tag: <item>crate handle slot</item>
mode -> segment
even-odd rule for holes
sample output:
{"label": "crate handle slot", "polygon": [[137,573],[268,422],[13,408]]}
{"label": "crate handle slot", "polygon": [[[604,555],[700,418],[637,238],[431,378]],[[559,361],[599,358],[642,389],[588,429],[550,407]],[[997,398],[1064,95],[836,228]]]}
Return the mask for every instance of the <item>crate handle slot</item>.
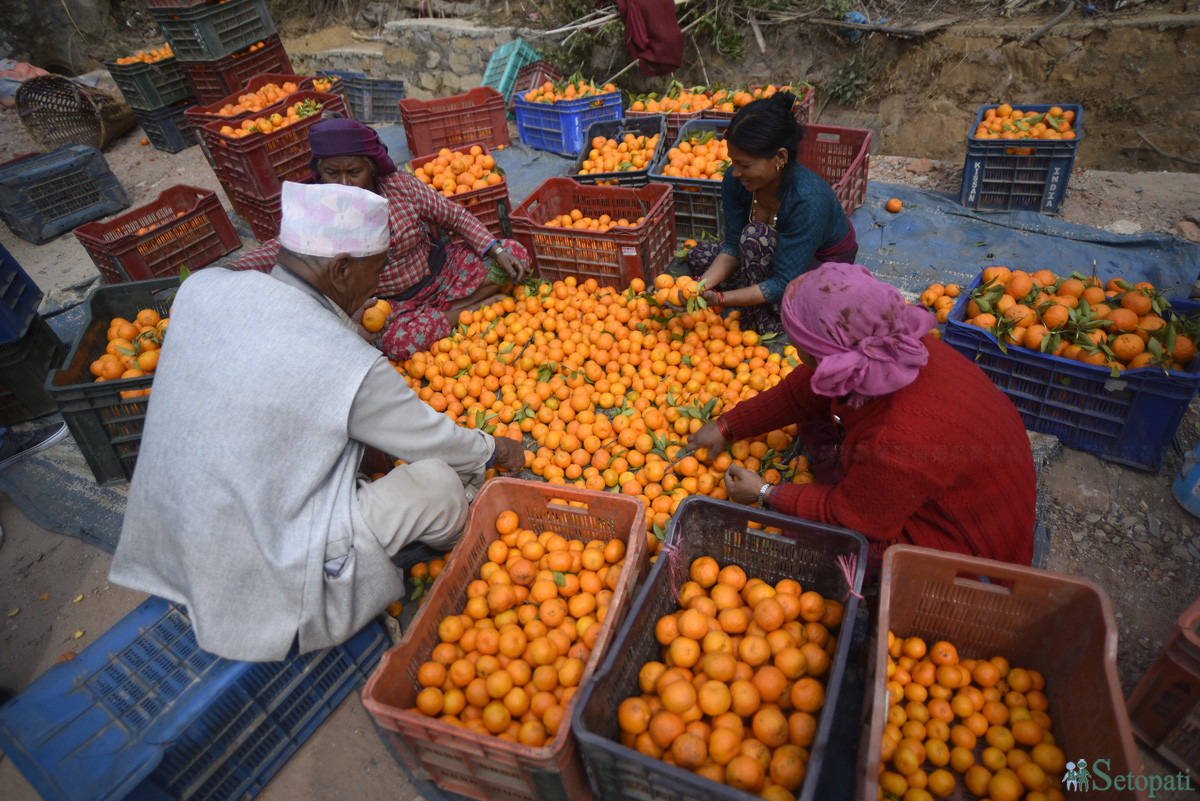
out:
{"label": "crate handle slot", "polygon": [[582,506],[565,504],[554,500],[550,500],[546,502],[545,507],[547,510],[562,511],[585,515],[589,515],[589,508],[586,504]]}
{"label": "crate handle slot", "polygon": [[995,578],[981,574],[964,571],[959,571],[954,578],[954,583],[960,586],[969,587],[975,590],[1005,595],[1012,595],[1013,591],[1011,584],[1011,580]]}

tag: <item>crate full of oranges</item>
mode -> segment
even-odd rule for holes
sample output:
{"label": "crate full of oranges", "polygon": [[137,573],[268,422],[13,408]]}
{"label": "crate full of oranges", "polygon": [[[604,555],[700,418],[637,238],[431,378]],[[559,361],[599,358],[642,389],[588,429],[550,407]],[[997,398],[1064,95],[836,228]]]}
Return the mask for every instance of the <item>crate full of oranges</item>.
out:
{"label": "crate full of oranges", "polygon": [[[128,482],[136,463],[156,358],[160,345],[167,335],[170,310],[180,280],[180,276],[99,286],[87,298],[82,329],[70,347],[62,367],[51,371],[45,383],[98,485],[107,486]],[[119,366],[121,373],[111,378]]]}
{"label": "crate full of oranges", "polygon": [[1184,412],[1200,386],[1200,359],[1196,359],[1196,344],[1200,339],[1200,304],[1184,299],[1167,300],[1152,284],[1078,273],[1061,277],[1048,269],[1029,271],[990,266],[954,301],[947,316],[943,340],[974,361],[1015,404],[1029,430],[1054,434],[1064,443],[1117,462],[1144,469],[1158,469]]}
{"label": "crate full of oranges", "polygon": [[386,654],[364,689],[363,703],[411,770],[444,790],[477,798],[582,798],[587,796],[587,780],[568,724],[577,696],[604,655],[631,602],[633,588],[648,566],[642,505],[633,498],[513,479],[494,479],[486,483],[473,504],[464,532],[404,639]]}
{"label": "crate full of oranges", "polygon": [[[889,547],[883,558],[876,631],[870,648],[866,719],[859,752],[860,798],[984,798],[1000,801],[1072,798],[1076,786],[1064,781],[1067,770],[1084,761],[1093,767],[1104,761],[1110,777],[1139,772],[1140,763],[1117,673],[1117,630],[1109,597],[1093,581],[1044,570],[909,545]],[[1142,791],[1115,783],[1103,797],[1116,800],[1146,798]]]}
{"label": "crate full of oranges", "polygon": [[829,743],[835,708],[849,659],[851,633],[867,555],[866,539],[854,532],[707,498],[688,498],[673,517],[664,550],[595,680],[585,688],[573,725],[585,761],[596,780],[597,797],[606,801],[635,796],[635,788],[651,786],[664,801],[747,798],[744,794],[782,801],[815,798],[823,763],[836,750]]}
{"label": "crate full of oranges", "polygon": [[462,206],[482,222],[496,238],[507,237],[509,233],[506,229],[511,208],[508,186],[503,169],[499,167],[486,144],[480,143],[467,144],[455,149],[442,148],[435,154],[425,155],[412,159],[407,168],[419,179],[434,190]]}
{"label": "crate full of oranges", "polygon": [[577,156],[586,145],[585,136],[590,126],[595,123],[621,119],[622,113],[622,95],[611,83],[598,88],[583,78],[573,77],[563,84],[547,83],[513,100],[520,141],[531,147],[569,156]]}

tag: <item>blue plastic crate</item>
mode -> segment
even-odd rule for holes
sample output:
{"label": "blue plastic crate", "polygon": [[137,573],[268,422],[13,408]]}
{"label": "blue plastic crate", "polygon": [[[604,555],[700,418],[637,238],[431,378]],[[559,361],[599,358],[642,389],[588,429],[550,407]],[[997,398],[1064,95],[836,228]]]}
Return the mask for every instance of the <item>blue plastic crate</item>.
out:
{"label": "blue plastic crate", "polygon": [[129,205],[125,192],[100,151],[84,145],[64,145],[47,154],[36,154],[0,164],[0,217],[16,235],[36,244],[41,244],[84,223],[103,217],[125,208]]}
{"label": "blue plastic crate", "polygon": [[[948,317],[942,339],[980,367],[1017,408],[1028,430],[1056,436],[1063,444],[1093,453],[1103,459],[1145,470],[1159,470],[1183,414],[1200,387],[1200,359],[1194,359],[1187,371],[1166,373],[1158,366],[1125,371],[1113,378],[1110,369],[1014,346],[1003,348],[991,332],[964,322],[969,294],[980,283],[978,278],[961,294]],[[1200,303],[1173,298],[1170,305],[1177,313],[1190,314],[1200,310]]]}
{"label": "blue plastic crate", "polygon": [[612,92],[576,100],[564,100],[549,104],[530,102],[521,97],[513,99],[520,141],[533,148],[576,157],[583,148],[588,129],[593,123],[621,119],[623,106],[621,92]]}
{"label": "blue plastic crate", "polygon": [[153,596],[71,661],[56,665],[0,710],[0,747],[46,801],[100,801],[104,799],[245,799],[256,795],[335,707],[373,669],[388,642],[382,627],[373,622],[344,645],[264,664],[226,660],[199,649],[184,609]]}
{"label": "blue plastic crate", "polygon": [[499,91],[507,103],[516,83],[520,70],[524,67],[537,61],[541,58],[535,49],[521,39],[515,39],[496,48],[491,55],[482,80],[481,85],[491,87]]}
{"label": "blue plastic crate", "polygon": [[[1059,104],[1061,109],[1074,111],[1075,140],[979,140],[971,136],[988,109],[996,109],[996,105],[982,106],[968,135],[966,160],[962,178],[960,202],[966,208],[983,211],[1029,210],[1047,214],[1056,214],[1060,211],[1079,144],[1083,136],[1081,105]],[[1015,107],[1024,112],[1043,113],[1055,106],[1040,104],[1019,104]]]}
{"label": "blue plastic crate", "polygon": [[134,115],[150,143],[157,149],[170,153],[176,153],[197,144],[199,140],[196,131],[186,119],[185,112],[195,104],[193,100],[187,100],[179,104],[151,111],[134,110]]}
{"label": "blue plastic crate", "polygon": [[176,58],[172,57],[149,63],[139,61],[131,64],[118,64],[115,59],[104,63],[126,102],[135,112],[154,110],[190,99],[194,93]]}
{"label": "blue plastic crate", "polygon": [[399,101],[405,97],[405,88],[403,79],[383,79],[373,78],[363,73],[344,71],[322,71],[315,73],[320,77],[340,77],[342,81],[342,93],[354,118],[363,123],[396,122],[400,119]]}
{"label": "blue plastic crate", "polygon": [[0,345],[6,345],[21,339],[28,330],[43,297],[43,292],[21,267],[4,246],[0,243]]}

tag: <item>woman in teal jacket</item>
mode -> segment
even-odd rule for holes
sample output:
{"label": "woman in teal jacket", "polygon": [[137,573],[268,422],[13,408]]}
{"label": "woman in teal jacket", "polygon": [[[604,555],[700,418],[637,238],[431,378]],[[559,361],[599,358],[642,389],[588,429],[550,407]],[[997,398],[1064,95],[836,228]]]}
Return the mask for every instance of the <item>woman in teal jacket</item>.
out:
{"label": "woman in teal jacket", "polygon": [[732,120],[725,133],[731,163],[723,178],[722,195],[725,234],[723,242],[703,243],[689,252],[688,261],[693,274],[705,281],[707,303],[742,308],[742,325],[763,333],[780,330],[779,302],[789,281],[824,262],[853,263],[858,252],[855,232],[830,185],[821,177],[797,162],[798,146],[804,135],[803,126],[795,120],[792,109],[796,97],[785,91],[745,105]]}

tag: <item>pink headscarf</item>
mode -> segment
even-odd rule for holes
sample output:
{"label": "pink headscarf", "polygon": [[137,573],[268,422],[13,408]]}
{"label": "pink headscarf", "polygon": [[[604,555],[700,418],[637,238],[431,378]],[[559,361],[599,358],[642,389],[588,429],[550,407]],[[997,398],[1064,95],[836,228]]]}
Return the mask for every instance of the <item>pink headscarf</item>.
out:
{"label": "pink headscarf", "polygon": [[928,352],[921,339],[937,326],[935,318],[924,309],[906,303],[897,289],[877,279],[863,266],[837,263],[826,263],[794,280],[786,288],[781,307],[783,325],[795,345],[815,357],[819,363],[811,380],[812,391],[828,397],[848,396],[849,405],[858,406],[870,399],[892,393],[910,384],[928,360]]}

